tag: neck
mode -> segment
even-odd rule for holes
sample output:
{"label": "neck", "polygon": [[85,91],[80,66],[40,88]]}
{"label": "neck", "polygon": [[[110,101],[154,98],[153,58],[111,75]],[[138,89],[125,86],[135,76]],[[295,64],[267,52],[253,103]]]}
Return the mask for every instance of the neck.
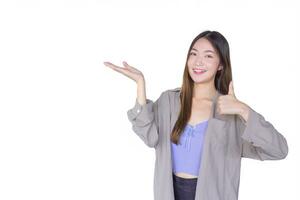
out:
{"label": "neck", "polygon": [[194,83],[193,94],[193,99],[196,100],[207,99],[211,99],[215,96],[217,91],[213,83]]}

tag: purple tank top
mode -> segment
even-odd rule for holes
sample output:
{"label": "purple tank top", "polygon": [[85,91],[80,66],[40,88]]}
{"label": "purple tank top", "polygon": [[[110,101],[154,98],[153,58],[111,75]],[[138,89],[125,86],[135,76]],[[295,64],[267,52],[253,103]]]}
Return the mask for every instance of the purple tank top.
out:
{"label": "purple tank top", "polygon": [[194,176],[198,176],[199,169],[201,161],[202,154],[202,150],[204,135],[206,131],[208,120],[205,120],[193,126],[189,124],[187,124],[180,138],[178,145],[171,142],[172,149],[171,147],[172,157],[172,167],[174,173],[182,172],[194,175]]}

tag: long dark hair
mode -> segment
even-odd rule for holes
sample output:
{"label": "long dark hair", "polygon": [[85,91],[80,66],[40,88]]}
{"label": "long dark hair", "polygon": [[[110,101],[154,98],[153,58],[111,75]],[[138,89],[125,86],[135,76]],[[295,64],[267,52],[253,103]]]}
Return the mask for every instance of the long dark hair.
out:
{"label": "long dark hair", "polygon": [[212,31],[206,30],[201,33],[194,38],[189,48],[187,55],[183,77],[182,87],[180,93],[180,100],[181,106],[178,118],[173,128],[171,136],[171,141],[176,144],[178,144],[179,139],[191,115],[192,100],[194,83],[189,74],[187,62],[188,63],[190,52],[196,41],[201,38],[205,38],[211,43],[215,50],[218,54],[220,59],[220,63],[223,67],[223,69],[217,71],[214,81],[215,87],[219,93],[224,94],[228,94],[228,88],[229,84],[232,79],[232,73],[231,66],[229,49],[229,45],[226,39],[223,35],[216,31]]}

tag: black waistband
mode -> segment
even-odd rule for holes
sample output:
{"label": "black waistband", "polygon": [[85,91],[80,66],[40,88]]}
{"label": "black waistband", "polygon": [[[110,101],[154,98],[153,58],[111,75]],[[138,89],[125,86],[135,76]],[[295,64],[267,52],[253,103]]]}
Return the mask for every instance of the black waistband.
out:
{"label": "black waistband", "polygon": [[173,173],[172,172],[173,176],[173,180],[177,182],[189,182],[196,183],[198,178],[185,178],[177,176]]}

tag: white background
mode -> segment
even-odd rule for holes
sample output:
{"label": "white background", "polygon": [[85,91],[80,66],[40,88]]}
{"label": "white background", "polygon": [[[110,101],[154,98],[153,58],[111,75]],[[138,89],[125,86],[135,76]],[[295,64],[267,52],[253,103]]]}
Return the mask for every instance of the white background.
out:
{"label": "white background", "polygon": [[201,1],[126,1],[66,0],[62,1],[23,0],[1,1],[0,6],[0,181],[0,200],[24,199],[37,200],[114,199],[153,199],[153,185],[155,154],[154,149],[148,148],[132,130],[126,112],[133,107],[136,96],[136,84],[129,78],[103,65],[104,60],[122,66],[123,60],[142,71],[146,79],[147,99],[156,100],[163,90],[181,87],[183,70],[188,48],[193,38],[204,30],[216,30],[223,34],[229,41],[235,93],[238,99],[246,103],[270,121],[287,139],[289,147],[289,153],[286,159],[277,161],[262,161],[247,159],[242,160],[239,200],[282,199],[295,200],[300,199],[299,190],[300,168],[299,123],[299,47],[300,43],[299,14],[300,7],[293,1],[229,1],[223,2]]}

